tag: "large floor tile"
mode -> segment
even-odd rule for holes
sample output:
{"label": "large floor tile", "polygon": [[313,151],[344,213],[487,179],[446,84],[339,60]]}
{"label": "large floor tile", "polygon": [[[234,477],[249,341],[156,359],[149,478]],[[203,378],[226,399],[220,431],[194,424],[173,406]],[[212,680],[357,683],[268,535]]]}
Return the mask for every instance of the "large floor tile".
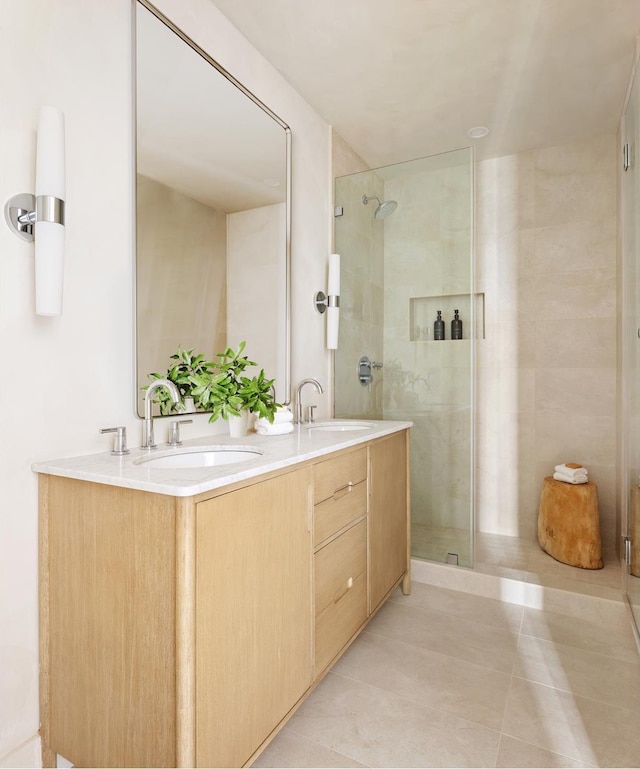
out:
{"label": "large floor tile", "polygon": [[498,768],[518,767],[523,769],[528,768],[549,769],[556,768],[573,767],[579,769],[593,766],[543,749],[517,739],[502,735],[496,766]]}
{"label": "large floor tile", "polygon": [[403,642],[382,637],[365,631],[358,640],[337,663],[333,669],[336,673],[401,696],[407,699],[474,722],[493,729],[500,729],[509,686],[510,675],[425,649],[421,649]]}
{"label": "large floor tile", "polygon": [[640,664],[618,659],[582,649],[564,645],[529,636],[521,636],[519,640],[517,659],[513,672],[515,676],[630,710],[640,713]]}
{"label": "large floor tile", "polygon": [[399,590],[394,593],[390,600],[409,607],[425,608],[455,617],[488,625],[506,628],[517,632],[520,627],[523,611],[522,607],[495,599],[478,596],[447,588],[438,587],[417,582],[413,582],[410,596],[404,596]]}
{"label": "large floor tile", "polygon": [[391,600],[380,611],[368,626],[367,632],[398,640],[424,650],[430,650],[507,673],[511,673],[516,654],[518,635],[505,628],[481,623],[426,608],[413,608]]}
{"label": "large floor tile", "polygon": [[351,759],[309,738],[285,728],[251,766],[255,768],[284,767],[303,768],[325,767],[329,769],[336,767],[364,767],[365,765]]}
{"label": "large floor tile", "polygon": [[638,652],[629,622],[624,628],[612,627],[609,623],[605,623],[565,616],[555,612],[525,608],[523,618],[521,633],[561,644],[591,651],[624,660],[636,664],[638,660]]}
{"label": "large floor tile", "polygon": [[289,723],[288,729],[308,736],[335,751],[370,767],[494,767],[497,756],[499,733],[473,723],[421,705],[390,692],[330,673],[304,703]]}
{"label": "large floor tile", "polygon": [[514,678],[511,685],[502,731],[507,735],[524,741],[549,751],[596,766],[607,767],[640,767],[640,715],[574,694],[520,679]]}

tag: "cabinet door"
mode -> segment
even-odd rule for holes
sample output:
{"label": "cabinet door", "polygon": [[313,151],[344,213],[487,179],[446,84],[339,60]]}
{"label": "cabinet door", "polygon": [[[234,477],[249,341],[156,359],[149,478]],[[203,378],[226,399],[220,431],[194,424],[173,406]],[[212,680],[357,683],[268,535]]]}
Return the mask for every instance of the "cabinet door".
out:
{"label": "cabinet door", "polygon": [[369,609],[372,613],[408,569],[408,502],[407,479],[407,432],[403,431],[370,444],[370,496],[369,519]]}
{"label": "cabinet door", "polygon": [[198,504],[196,530],[196,749],[197,766],[242,766],[310,686],[312,673],[311,526],[311,470],[307,467]]}

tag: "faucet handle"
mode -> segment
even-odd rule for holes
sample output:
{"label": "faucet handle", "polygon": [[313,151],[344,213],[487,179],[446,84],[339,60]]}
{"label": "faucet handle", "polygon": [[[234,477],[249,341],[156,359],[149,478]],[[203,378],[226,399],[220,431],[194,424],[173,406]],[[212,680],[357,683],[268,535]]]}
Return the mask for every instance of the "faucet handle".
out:
{"label": "faucet handle", "polygon": [[307,423],[311,423],[315,422],[314,411],[317,407],[317,405],[313,404],[315,405],[308,405],[307,408]]}
{"label": "faucet handle", "polygon": [[182,445],[182,441],[180,439],[180,424],[189,424],[193,422],[193,419],[186,419],[184,420],[175,420],[170,422],[167,445],[173,447],[177,446]]}
{"label": "faucet handle", "polygon": [[110,454],[117,456],[125,455],[129,453],[127,446],[126,431],[126,426],[117,426],[119,427],[103,428],[98,431],[102,434],[109,433],[116,433],[113,449]]}

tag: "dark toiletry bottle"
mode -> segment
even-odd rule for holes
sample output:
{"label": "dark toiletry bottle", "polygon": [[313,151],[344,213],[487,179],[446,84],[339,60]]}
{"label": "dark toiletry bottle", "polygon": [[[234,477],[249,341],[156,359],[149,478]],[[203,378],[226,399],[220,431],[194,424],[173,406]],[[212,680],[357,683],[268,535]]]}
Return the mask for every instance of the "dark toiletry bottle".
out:
{"label": "dark toiletry bottle", "polygon": [[445,323],[441,316],[441,312],[439,309],[437,312],[437,318],[434,323],[434,340],[445,340]]}
{"label": "dark toiletry bottle", "polygon": [[463,339],[463,328],[462,321],[459,317],[459,310],[454,310],[455,315],[453,320],[451,322],[451,339],[454,340]]}

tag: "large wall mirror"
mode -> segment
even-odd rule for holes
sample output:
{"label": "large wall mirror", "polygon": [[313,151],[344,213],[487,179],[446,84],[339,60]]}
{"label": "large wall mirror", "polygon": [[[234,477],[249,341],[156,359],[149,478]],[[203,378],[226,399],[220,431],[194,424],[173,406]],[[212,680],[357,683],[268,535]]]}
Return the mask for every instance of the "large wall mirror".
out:
{"label": "large wall mirror", "polygon": [[143,416],[143,386],[148,385],[150,372],[165,373],[178,346],[204,353],[208,357],[246,340],[246,354],[276,380],[276,400],[289,402],[290,378],[290,130],[282,121],[238,83],[209,56],[145,0],[134,0],[136,83],[136,402],[137,414]]}

